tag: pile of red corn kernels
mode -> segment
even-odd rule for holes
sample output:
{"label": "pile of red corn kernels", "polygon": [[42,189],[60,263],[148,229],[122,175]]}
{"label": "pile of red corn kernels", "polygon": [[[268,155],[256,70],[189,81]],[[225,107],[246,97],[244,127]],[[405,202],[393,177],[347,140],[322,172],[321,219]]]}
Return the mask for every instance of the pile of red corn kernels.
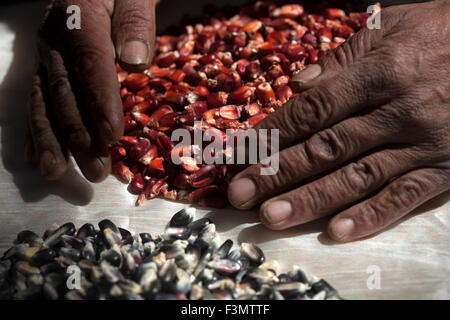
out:
{"label": "pile of red corn kernels", "polygon": [[[207,206],[218,207],[227,206],[226,193],[227,183],[236,172],[225,164],[198,164],[192,156],[196,148],[202,150],[206,145],[175,147],[177,142],[170,139],[173,129],[182,128],[192,133],[196,130],[215,130],[224,136],[226,129],[248,129],[281,106],[294,95],[289,83],[292,76],[344,42],[364,25],[368,17],[367,13],[351,13],[347,16],[341,9],[327,9],[322,15],[305,13],[302,5],[294,4],[278,7],[270,2],[260,1],[242,8],[239,14],[229,19],[219,16],[210,17],[208,24],[187,25],[183,34],[178,36],[164,35],[156,38],[155,55],[151,67],[143,74],[129,74],[117,66],[125,119],[125,135],[115,144],[110,147],[114,175],[123,182],[129,184],[129,191],[138,195],[137,206],[145,200],[160,196],[173,200],[185,200]],[[183,156],[181,165],[176,165],[171,161],[173,152]],[[201,125],[194,126],[194,121],[201,121]]]}

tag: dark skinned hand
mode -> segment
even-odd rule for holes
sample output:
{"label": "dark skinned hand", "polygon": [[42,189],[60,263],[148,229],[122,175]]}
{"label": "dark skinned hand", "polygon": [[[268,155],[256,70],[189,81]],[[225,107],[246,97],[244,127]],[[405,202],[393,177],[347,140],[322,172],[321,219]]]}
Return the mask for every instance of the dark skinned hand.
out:
{"label": "dark skinned hand", "polygon": [[450,1],[443,0],[419,4],[391,7],[381,10],[381,29],[362,29],[347,42],[306,69],[292,80],[301,94],[257,124],[255,129],[280,129],[279,172],[275,175],[260,176],[260,163],[249,167],[234,178],[229,189],[229,201],[237,208],[248,209],[260,204],[260,216],[263,223],[271,229],[280,230],[305,223],[326,216],[333,215],[328,230],[331,237],[340,242],[352,241],[378,232],[401,218],[426,201],[450,189]]}
{"label": "dark skinned hand", "polygon": [[[123,69],[130,71],[142,71],[149,66],[152,58],[155,35],[155,7],[158,0],[52,0],[49,6],[39,32],[38,43],[38,71],[34,79],[29,105],[28,138],[26,142],[26,156],[29,161],[38,163],[43,176],[51,180],[59,179],[67,169],[67,156],[70,151],[84,176],[92,182],[102,181],[109,174],[111,165],[107,146],[120,138],[123,133],[123,115],[115,62],[116,57]],[[68,17],[67,8],[72,5],[80,7],[81,29],[70,30],[66,24]]]}

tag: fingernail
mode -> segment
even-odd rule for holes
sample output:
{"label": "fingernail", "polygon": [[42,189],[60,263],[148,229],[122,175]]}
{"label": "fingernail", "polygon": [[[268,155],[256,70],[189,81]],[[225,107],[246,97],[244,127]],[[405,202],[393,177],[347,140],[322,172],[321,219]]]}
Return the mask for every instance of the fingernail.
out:
{"label": "fingernail", "polygon": [[278,201],[274,201],[269,203],[265,209],[264,211],[264,215],[268,222],[272,224],[276,224],[281,222],[285,220],[291,216],[292,212],[292,207],[289,201],[280,200]]}
{"label": "fingernail", "polygon": [[43,176],[47,176],[51,174],[53,171],[56,164],[56,159],[54,155],[49,151],[44,151],[40,157],[40,166],[41,172]]}
{"label": "fingernail", "polygon": [[342,218],[333,224],[332,229],[333,234],[339,239],[342,239],[348,236],[352,233],[355,228],[355,225],[353,220],[349,218]]}
{"label": "fingernail", "polygon": [[308,66],[308,67],[301,71],[292,78],[292,82],[296,82],[300,85],[303,85],[319,76],[321,73],[321,66],[318,64],[313,64]]}
{"label": "fingernail", "polygon": [[132,65],[148,64],[149,52],[148,46],[144,42],[138,41],[129,41],[124,44],[120,50],[120,60],[125,63]]}
{"label": "fingernail", "polygon": [[256,189],[255,185],[251,179],[246,178],[242,178],[231,183],[229,187],[230,187],[230,200],[233,205],[238,206],[242,205],[248,202],[255,197],[256,193]]}

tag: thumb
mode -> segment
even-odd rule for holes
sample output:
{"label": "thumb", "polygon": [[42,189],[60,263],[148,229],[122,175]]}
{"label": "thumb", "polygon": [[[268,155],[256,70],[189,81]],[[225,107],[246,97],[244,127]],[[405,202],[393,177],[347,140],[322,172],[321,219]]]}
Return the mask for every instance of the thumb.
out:
{"label": "thumb", "polygon": [[294,76],[291,81],[292,86],[295,91],[300,92],[307,90],[316,86],[319,82],[333,77],[347,67],[373,49],[377,42],[383,38],[393,27],[399,20],[397,16],[391,15],[388,8],[376,14],[383,15],[381,21],[382,21],[381,28],[370,29],[366,27],[363,28],[344,43],[328,53],[324,56],[316,63],[309,66]]}
{"label": "thumb", "polygon": [[121,67],[130,72],[139,72],[148,68],[153,56],[153,50],[155,39],[155,8],[158,0],[122,0],[116,2],[112,22],[112,35],[115,46],[117,59]]}

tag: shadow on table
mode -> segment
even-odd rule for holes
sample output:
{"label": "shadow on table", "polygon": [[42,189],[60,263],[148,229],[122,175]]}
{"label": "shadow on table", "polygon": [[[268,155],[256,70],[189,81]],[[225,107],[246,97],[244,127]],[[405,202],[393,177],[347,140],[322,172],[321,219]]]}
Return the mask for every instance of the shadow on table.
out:
{"label": "shadow on table", "polygon": [[13,55],[13,60],[3,81],[0,85],[0,97],[1,155],[4,168],[9,172],[22,197],[25,202],[36,202],[50,195],[56,195],[75,205],[86,205],[92,199],[93,191],[88,182],[71,166],[65,176],[59,181],[51,182],[44,180],[40,175],[39,170],[26,164],[24,160],[24,141],[26,125],[27,104],[31,81],[34,70],[35,34],[40,21],[43,15],[44,9],[48,1],[38,1],[33,3],[4,6],[0,6],[0,22],[10,29],[15,36],[12,49]]}
{"label": "shadow on table", "polygon": [[[317,237],[318,241],[324,245],[339,245],[339,243],[330,238],[327,232],[327,227],[330,217],[326,217],[298,226],[285,230],[277,231],[271,230],[264,226],[260,221],[256,210],[248,211],[241,211],[232,208],[213,210],[204,216],[214,221],[218,232],[222,233],[232,230],[240,225],[251,224],[251,226],[245,228],[238,234],[238,243],[249,242],[259,244],[279,239],[299,237],[303,235],[314,233],[319,233]],[[439,208],[450,200],[450,191],[440,195],[422,205],[381,232],[395,228],[400,224],[420,214]],[[380,233],[377,233],[366,238],[372,238]]]}
{"label": "shadow on table", "polygon": [[[390,230],[396,227],[400,224],[416,216],[432,210],[434,210],[442,206],[446,203],[450,201],[450,191],[448,191],[432,199],[420,206],[410,213],[400,219],[385,229],[363,239],[367,239],[372,238],[376,236],[380,233]],[[340,244],[333,240],[332,240],[326,232],[326,226],[325,231],[318,235],[318,239],[322,244],[327,245],[335,245]]]}

